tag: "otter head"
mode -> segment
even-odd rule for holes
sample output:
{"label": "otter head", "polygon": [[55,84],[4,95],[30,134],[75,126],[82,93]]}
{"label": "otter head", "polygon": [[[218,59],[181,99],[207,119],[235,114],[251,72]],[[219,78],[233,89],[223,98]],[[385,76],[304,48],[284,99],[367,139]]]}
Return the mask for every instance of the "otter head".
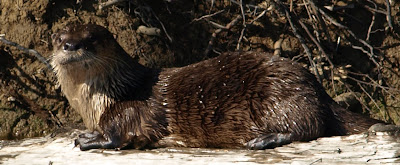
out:
{"label": "otter head", "polygon": [[70,25],[59,31],[51,36],[53,47],[53,54],[51,60],[51,64],[58,77],[59,81],[68,77],[69,77],[78,83],[89,79],[105,77],[107,73],[112,73],[116,67],[122,64],[126,64],[130,57],[122,48],[107,29],[101,26],[92,24],[88,24],[86,25]]}
{"label": "otter head", "polygon": [[[86,25],[71,25],[56,33],[51,35],[52,42],[53,46],[53,55],[52,60],[53,66],[64,65],[91,65],[98,60],[107,57],[101,57],[100,55],[105,56],[103,55],[110,56],[115,53],[115,47],[119,47],[119,46],[114,39],[112,34],[108,30],[101,26],[92,24]],[[110,47],[114,47],[113,52],[109,52]]]}

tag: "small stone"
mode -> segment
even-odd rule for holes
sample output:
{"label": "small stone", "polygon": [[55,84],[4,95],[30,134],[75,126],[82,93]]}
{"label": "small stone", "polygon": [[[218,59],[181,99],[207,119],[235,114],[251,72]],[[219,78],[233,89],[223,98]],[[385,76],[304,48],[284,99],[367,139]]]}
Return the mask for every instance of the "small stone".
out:
{"label": "small stone", "polygon": [[16,100],[16,98],[12,96],[11,96],[7,98],[7,101],[10,102],[15,102]]}

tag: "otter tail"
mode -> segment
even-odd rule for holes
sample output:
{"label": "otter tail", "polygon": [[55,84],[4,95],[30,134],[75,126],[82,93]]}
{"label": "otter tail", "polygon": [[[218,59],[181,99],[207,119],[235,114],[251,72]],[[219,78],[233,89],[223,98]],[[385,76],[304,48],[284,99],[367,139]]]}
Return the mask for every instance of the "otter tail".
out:
{"label": "otter tail", "polygon": [[328,129],[327,131],[329,135],[345,135],[361,133],[367,131],[370,127],[371,126],[377,123],[383,123],[382,121],[376,120],[369,117],[365,115],[352,112],[342,107],[332,100],[333,102],[334,103],[330,105],[330,107],[333,112],[335,117],[330,119],[328,122]]}

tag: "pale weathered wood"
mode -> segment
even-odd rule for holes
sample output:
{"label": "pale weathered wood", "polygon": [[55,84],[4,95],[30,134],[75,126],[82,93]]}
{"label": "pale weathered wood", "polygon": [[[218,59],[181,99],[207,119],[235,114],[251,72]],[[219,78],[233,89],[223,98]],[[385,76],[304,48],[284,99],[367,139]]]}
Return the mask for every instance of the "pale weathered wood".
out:
{"label": "pale weathered wood", "polygon": [[400,151],[399,137],[379,132],[370,135],[364,134],[358,134],[349,136],[321,138],[310,142],[296,142],[285,146],[267,150],[258,151],[242,150],[220,149],[203,149],[167,148],[150,150],[146,151],[134,150],[112,151],[114,150],[92,150],[84,152],[74,147],[73,140],[81,131],[76,130],[70,133],[60,136],[54,138],[48,137],[37,138],[11,142],[2,141],[0,144],[0,164],[70,164],[124,164],[128,163],[133,164],[175,164],[179,165],[184,164],[255,164],[263,163],[272,164],[342,164],[395,164],[400,163],[399,155]]}

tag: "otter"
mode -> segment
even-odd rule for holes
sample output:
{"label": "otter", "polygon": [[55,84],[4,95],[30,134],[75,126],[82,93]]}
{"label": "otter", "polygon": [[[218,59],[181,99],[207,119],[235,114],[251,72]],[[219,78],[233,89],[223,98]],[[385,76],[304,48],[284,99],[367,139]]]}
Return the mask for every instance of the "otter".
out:
{"label": "otter", "polygon": [[79,112],[85,125],[90,131],[80,135],[75,141],[75,146],[79,145],[81,150],[98,149],[114,149],[131,148],[140,149],[164,147],[195,147],[263,149],[276,147],[296,141],[309,141],[319,137],[351,134],[365,131],[372,125],[379,121],[348,111],[336,104],[319,83],[314,76],[296,62],[267,53],[253,52],[228,52],[201,62],[178,68],[152,69],[142,65],[124,51],[107,29],[98,25],[89,24],[87,25],[70,25],[52,35],[53,53],[51,60],[58,82],[71,107]]}

